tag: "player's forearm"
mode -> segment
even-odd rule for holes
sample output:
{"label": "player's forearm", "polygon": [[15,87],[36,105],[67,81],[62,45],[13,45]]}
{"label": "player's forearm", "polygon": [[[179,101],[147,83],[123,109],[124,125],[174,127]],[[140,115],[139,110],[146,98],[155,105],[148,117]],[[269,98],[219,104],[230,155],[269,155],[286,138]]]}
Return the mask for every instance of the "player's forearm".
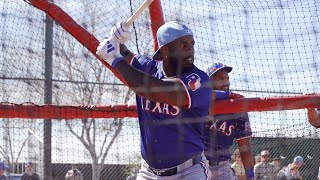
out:
{"label": "player's forearm", "polygon": [[213,115],[214,113],[215,115],[214,108],[214,107],[216,100],[220,100],[227,99],[229,97],[230,93],[230,91],[229,91],[213,90],[213,92],[211,98],[211,106],[209,112],[209,114]]}
{"label": "player's forearm", "polygon": [[245,169],[247,179],[252,180],[250,179],[254,179],[254,161],[253,154],[251,146],[251,138],[247,138],[243,139],[237,140],[239,148],[240,155]]}
{"label": "player's forearm", "polygon": [[242,161],[245,168],[250,168],[254,167],[254,161],[252,149],[251,144],[251,138],[244,138],[246,139],[237,140]]}
{"label": "player's forearm", "polygon": [[240,175],[242,176],[237,176],[238,180],[246,180],[247,179],[245,175]]}
{"label": "player's forearm", "polygon": [[125,59],[129,64],[130,62],[134,56],[134,55],[124,44],[120,44],[120,53]]}
{"label": "player's forearm", "polygon": [[134,68],[124,61],[120,61],[116,66],[115,69],[119,72],[126,82],[130,89],[139,95],[144,97],[152,101],[158,102],[165,103],[177,106],[186,106],[188,103],[184,92],[185,90],[182,85],[179,86],[175,83],[158,79],[147,74]]}
{"label": "player's forearm", "polygon": [[315,120],[319,118],[319,113],[315,110],[317,109],[307,109],[307,111],[308,119]]}
{"label": "player's forearm", "polygon": [[314,109],[315,108],[311,109],[307,109],[307,114],[309,123],[313,126],[317,128],[320,128],[320,113],[319,109]]}
{"label": "player's forearm", "polygon": [[241,155],[242,161],[245,168],[253,168],[254,166],[254,161],[252,157],[253,157],[253,156],[252,152],[248,152],[250,151],[246,152],[240,153]]}
{"label": "player's forearm", "polygon": [[142,95],[146,95],[147,93],[151,93],[151,89],[146,87],[159,87],[160,85],[160,80],[148,75],[143,72],[136,69],[131,66],[126,62],[124,61],[122,61],[118,63],[115,68],[121,75],[125,80],[130,88],[135,92]]}

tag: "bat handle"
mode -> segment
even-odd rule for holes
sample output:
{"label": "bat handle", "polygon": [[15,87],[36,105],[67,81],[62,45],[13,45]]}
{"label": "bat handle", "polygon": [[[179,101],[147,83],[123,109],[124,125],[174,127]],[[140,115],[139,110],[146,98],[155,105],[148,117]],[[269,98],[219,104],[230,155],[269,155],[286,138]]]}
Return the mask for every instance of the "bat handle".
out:
{"label": "bat handle", "polygon": [[145,0],[135,12],[130,16],[126,22],[126,26],[129,27],[130,27],[137,18],[153,1],[154,0]]}

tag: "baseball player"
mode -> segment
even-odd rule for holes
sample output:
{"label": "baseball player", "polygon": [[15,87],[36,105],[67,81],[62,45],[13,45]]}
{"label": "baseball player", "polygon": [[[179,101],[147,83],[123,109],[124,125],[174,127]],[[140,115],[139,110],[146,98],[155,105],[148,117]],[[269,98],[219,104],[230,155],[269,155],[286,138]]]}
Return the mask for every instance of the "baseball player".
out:
{"label": "baseball player", "polygon": [[7,180],[8,179],[5,175],[5,170],[8,170],[9,168],[10,167],[6,166],[4,162],[0,161],[0,180]]}
{"label": "baseball player", "polygon": [[68,170],[65,177],[66,180],[83,180],[83,176],[81,172],[82,171],[80,171],[76,168],[72,167],[72,169]]}
{"label": "baseball player", "polygon": [[254,166],[254,173],[256,180],[275,180],[276,178],[277,172],[276,167],[272,164],[270,162],[271,155],[269,151],[267,150],[262,150],[260,154],[260,159],[261,161]]}
{"label": "baseball player", "polygon": [[29,161],[25,163],[25,171],[21,177],[21,180],[40,180],[40,178],[38,174],[34,172],[34,164],[31,162]]}
{"label": "baseball player", "polygon": [[[230,147],[235,139],[236,139],[239,149],[240,154],[245,170],[245,174],[248,179],[254,179],[254,174],[253,170],[254,164],[253,156],[251,148],[251,137],[252,133],[250,124],[249,122],[248,113],[238,113],[240,114],[215,115],[214,120],[206,124],[205,132],[206,142],[206,155],[209,161],[210,167],[212,174],[212,179],[217,180],[232,180],[237,179],[234,172],[231,167],[230,161],[231,157]],[[230,83],[229,80],[229,74],[232,70],[232,67],[227,66],[219,62],[215,62],[209,66],[207,70],[207,74],[212,82],[214,90],[219,90],[229,92]],[[231,93],[229,98],[235,98],[244,97],[238,94]]]}
{"label": "baseball player", "polygon": [[130,38],[130,33],[124,23],[118,23],[111,31],[111,37],[102,41],[97,49],[97,54],[116,70],[124,79],[129,87],[137,94],[136,99],[141,139],[141,153],[144,161],[140,170],[137,176],[137,180],[165,179],[194,180],[209,179],[211,175],[206,158],[203,153],[205,148],[203,136],[204,124],[208,117],[208,111],[211,101],[212,91],[207,85],[209,78],[205,73],[194,65],[194,40],[192,31],[186,26],[175,21],[170,21],[161,26],[157,32],[157,39],[159,46],[152,59],[142,55],[135,55],[131,52],[123,45],[121,45],[121,55],[119,49],[120,43],[124,43]]}

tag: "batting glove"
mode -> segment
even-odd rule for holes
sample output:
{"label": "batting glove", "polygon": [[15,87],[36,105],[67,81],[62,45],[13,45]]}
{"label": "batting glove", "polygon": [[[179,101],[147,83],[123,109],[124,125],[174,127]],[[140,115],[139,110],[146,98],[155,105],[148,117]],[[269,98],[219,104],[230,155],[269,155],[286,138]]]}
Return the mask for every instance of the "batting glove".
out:
{"label": "batting glove", "polygon": [[131,36],[131,33],[128,28],[125,22],[119,22],[111,29],[110,36],[113,37],[118,40],[121,44],[123,44],[129,40]]}
{"label": "batting glove", "polygon": [[111,66],[114,67],[115,67],[117,63],[125,59],[123,57],[120,53],[120,45],[118,41],[112,37],[110,38],[109,38],[102,40],[97,48],[96,54]]}
{"label": "batting glove", "polygon": [[230,95],[230,91],[215,90],[214,89],[215,96],[215,100],[223,100],[228,99],[229,95]]}

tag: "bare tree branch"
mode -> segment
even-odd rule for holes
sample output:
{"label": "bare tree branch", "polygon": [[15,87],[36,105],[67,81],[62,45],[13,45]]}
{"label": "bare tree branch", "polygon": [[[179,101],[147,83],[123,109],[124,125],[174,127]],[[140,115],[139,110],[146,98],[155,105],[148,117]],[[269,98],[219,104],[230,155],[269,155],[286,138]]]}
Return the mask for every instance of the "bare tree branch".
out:
{"label": "bare tree branch", "polygon": [[22,152],[23,148],[26,146],[28,139],[27,137],[23,142],[21,147],[19,151],[18,152],[17,156],[15,160],[15,163],[18,164],[18,161]]}

